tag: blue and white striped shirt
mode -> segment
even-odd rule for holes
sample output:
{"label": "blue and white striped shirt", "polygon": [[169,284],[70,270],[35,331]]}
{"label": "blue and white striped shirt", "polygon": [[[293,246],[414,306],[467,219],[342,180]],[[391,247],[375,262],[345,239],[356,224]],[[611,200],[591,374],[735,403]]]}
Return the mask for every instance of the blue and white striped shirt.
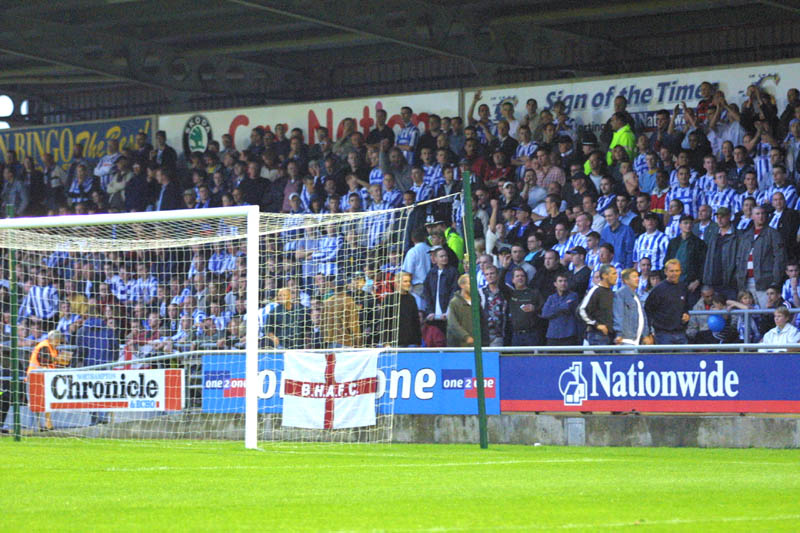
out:
{"label": "blue and white striped shirt", "polygon": [[385,209],[389,209],[402,206],[403,200],[403,193],[397,189],[391,189],[393,190],[383,192],[383,203],[387,205]]}
{"label": "blue and white striped shirt", "polygon": [[770,187],[773,183],[772,170],[772,165],[769,157],[769,153],[772,148],[770,144],[761,142],[758,145],[755,150],[756,155],[753,159],[757,177],[759,190],[763,191]]}
{"label": "blue and white striped shirt", "polygon": [[311,257],[317,264],[317,273],[323,274],[327,276],[335,276],[338,272],[337,264],[336,260],[343,243],[343,236],[327,236],[317,240],[317,246]]}
{"label": "blue and white striped shirt", "polygon": [[[678,173],[678,169],[673,169],[670,173],[670,187],[677,187],[679,184],[677,173]],[[689,180],[690,185],[694,185],[698,175],[697,171],[692,169],[690,171],[690,182]]]}
{"label": "blue and white striped shirt", "polygon": [[639,176],[643,174],[643,173],[647,173],[648,167],[646,160],[646,154],[640,154],[633,160],[633,169],[635,173]]}
{"label": "blue and white striped shirt", "polygon": [[419,130],[412,122],[404,126],[396,138],[396,145],[408,145],[411,149],[402,151],[404,156],[409,164],[413,165],[415,161],[415,152],[420,136]]}
{"label": "blue and white striped shirt", "polygon": [[587,239],[586,235],[577,232],[572,234],[571,234],[567,241],[568,246],[567,251],[579,246],[586,248],[587,246]]}
{"label": "blue and white striped shirt", "polygon": [[483,129],[482,125],[488,128],[492,136],[497,137],[497,124],[489,119],[488,118],[488,122],[484,124],[480,122],[476,122],[474,125],[478,139],[484,145],[488,144],[488,139]]}
{"label": "blue and white striped shirt", "polygon": [[393,213],[387,210],[392,208],[385,202],[378,204],[373,204],[368,211],[377,212],[366,218],[366,229],[367,247],[372,248],[376,247],[385,240],[387,232],[391,227],[393,220]]}
{"label": "blue and white striped shirt", "polygon": [[417,202],[421,202],[433,198],[433,190],[430,185],[424,182],[420,185],[414,184],[408,189],[416,194],[415,200]]}
{"label": "blue and white striped shirt", "polygon": [[559,258],[563,258],[567,251],[571,249],[570,246],[570,240],[569,238],[563,243],[557,243],[552,246],[552,250],[555,251],[559,254]]}
{"label": "blue and white striped shirt", "polygon": [[301,204],[305,212],[310,212],[311,206],[312,197],[314,194],[313,190],[309,190],[304,186],[299,193]]}
{"label": "blue and white striped shirt", "polygon": [[231,255],[224,251],[222,252],[216,252],[209,257],[207,270],[216,274],[222,274],[226,272],[226,267],[230,266],[230,261]]}
{"label": "blue and white striped shirt", "polygon": [[667,206],[672,200],[677,199],[683,203],[684,209],[684,213],[696,217],[699,206],[704,204],[705,198],[702,191],[695,187],[690,185],[689,187],[672,187],[667,194],[666,200]]}
{"label": "blue and white striped shirt", "polygon": [[[524,144],[522,143],[518,144],[517,149],[516,147],[514,158],[517,159],[524,157],[533,158],[536,151],[538,147],[538,143],[533,141]],[[516,172],[519,179],[523,178],[526,168],[524,165],[519,165]]]}
{"label": "blue and white striped shirt", "polygon": [[43,319],[50,319],[58,312],[59,298],[57,289],[51,285],[47,286],[32,286],[23,299],[20,314],[24,317],[34,316]]}
{"label": "blue and white striped shirt", "polygon": [[652,234],[644,233],[639,236],[634,243],[633,256],[633,262],[638,263],[642,258],[646,257],[650,258],[652,266],[652,270],[663,270],[669,240],[663,232],[656,230]]}
{"label": "blue and white striped shirt", "polygon": [[384,176],[383,172],[379,166],[372,169],[369,174],[369,181],[370,185],[375,184],[382,185]]}
{"label": "blue and white striped shirt", "polygon": [[674,215],[671,219],[665,230],[665,233],[669,240],[675,237],[680,234],[680,229],[679,225],[680,217],[679,215]]}
{"label": "blue and white striped shirt", "polygon": [[349,199],[352,194],[356,194],[360,197],[361,201],[361,210],[365,209],[365,207],[369,205],[371,198],[367,189],[360,186],[356,191],[348,191],[344,194],[340,200],[340,209],[344,212],[350,208]]}
{"label": "blue and white striped shirt", "polygon": [[134,302],[139,302],[148,303],[156,297],[158,284],[157,279],[151,276],[145,279],[139,278],[130,281],[128,285],[128,300]]}
{"label": "blue and white striped shirt", "polygon": [[615,201],[616,195],[612,193],[607,195],[600,196],[598,199],[596,212],[602,214],[606,208],[612,205]]}
{"label": "blue and white striped shirt", "polygon": [[786,303],[789,308],[795,307],[793,298],[793,294],[791,284],[791,278],[785,281],[783,285],[781,294],[783,299]]}
{"label": "blue and white striped shirt", "polygon": [[697,188],[707,194],[714,192],[716,190],[716,186],[713,174],[706,174],[699,177],[695,185]]}
{"label": "blue and white striped shirt", "polygon": [[763,192],[756,191],[753,193],[746,191],[736,195],[734,201],[734,205],[731,211],[735,213],[741,212],[744,200],[748,198],[753,198],[755,202],[755,205],[762,205],[762,200],[764,196]]}
{"label": "blue and white striped shirt", "polygon": [[88,202],[90,198],[89,196],[94,184],[93,178],[87,177],[82,184],[76,179],[71,183],[68,192],[68,199],[71,205],[83,202]]}
{"label": "blue and white striped shirt", "polygon": [[64,343],[70,343],[70,332],[69,327],[81,318],[81,316],[77,314],[72,314],[68,316],[60,318],[56,326],[56,330],[62,333],[63,337]]}
{"label": "blue and white striped shirt", "polygon": [[[622,278],[621,273],[623,269],[621,264],[617,262],[613,262],[609,264],[616,268],[618,274],[616,283],[611,289],[615,292],[622,288]],[[590,288],[594,286],[594,275],[600,268],[602,264],[598,262],[592,267],[592,274],[590,278],[588,287]]]}
{"label": "blue and white striped shirt", "polygon": [[736,200],[737,194],[735,190],[729,187],[724,188],[726,189],[720,190],[717,189],[707,196],[706,202],[711,208],[714,215],[720,207],[728,207],[733,213],[736,206]]}
{"label": "blue and white striped shirt", "polygon": [[795,209],[798,199],[798,195],[796,187],[789,184],[782,187],[780,187],[773,185],[767,188],[761,200],[760,205],[766,205],[771,203],[773,195],[777,192],[781,192],[785,198],[787,207]]}
{"label": "blue and white striped shirt", "polygon": [[424,182],[431,186],[434,191],[437,190],[440,185],[444,183],[443,170],[440,164],[434,164],[430,166],[422,166],[424,174]]}

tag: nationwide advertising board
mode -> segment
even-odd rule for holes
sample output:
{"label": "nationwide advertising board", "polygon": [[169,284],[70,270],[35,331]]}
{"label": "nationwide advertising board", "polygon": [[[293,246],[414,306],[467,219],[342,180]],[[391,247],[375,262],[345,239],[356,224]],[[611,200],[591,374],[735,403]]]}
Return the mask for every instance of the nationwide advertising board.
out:
{"label": "nationwide advertising board", "polygon": [[[456,415],[477,414],[477,395],[474,360],[471,353],[400,352],[394,365],[391,355],[381,354],[378,361],[377,399],[380,412],[387,409],[393,399],[395,414],[449,414]],[[203,381],[202,410],[208,413],[244,413],[245,381],[245,356],[241,354],[226,355],[207,355],[203,357]],[[259,358],[259,369],[257,381],[259,412],[266,413],[281,412],[284,386],[282,353],[262,353]],[[499,387],[499,357],[497,352],[486,352],[483,358],[487,414],[500,414]]]}
{"label": "nationwide advertising board", "polygon": [[800,354],[758,354],[624,355],[608,355],[588,356],[577,354],[564,356],[510,356],[500,358],[501,386],[501,411],[600,411],[754,413],[800,413],[800,380],[786,377],[800,375]]}
{"label": "nationwide advertising board", "polygon": [[184,373],[182,369],[84,371],[68,369],[34,372],[30,374],[29,405],[32,412],[74,410],[113,411],[178,411],[184,408]]}
{"label": "nationwide advertising board", "polygon": [[116,139],[120,141],[120,149],[127,147],[134,148],[136,144],[136,134],[141,131],[151,138],[154,126],[154,117],[133,117],[90,122],[29,127],[4,130],[0,131],[0,157],[4,162],[8,151],[13,150],[17,152],[17,157],[20,161],[29,155],[33,157],[39,167],[43,165],[42,156],[46,153],[52,154],[57,165],[66,166],[71,160],[75,144],[82,144],[84,148],[84,157],[90,165],[95,165],[100,158],[108,153],[108,140]]}
{"label": "nationwide advertising board", "polygon": [[430,113],[445,116],[459,115],[459,91],[443,91],[419,94],[366,97],[362,98],[244,108],[165,115],[159,117],[159,129],[166,131],[168,144],[183,152],[185,157],[190,152],[204,152],[210,140],[220,141],[223,134],[231,134],[236,150],[245,150],[250,144],[250,134],[253,129],[260,126],[273,132],[277,124],[283,124],[288,131],[294,128],[303,130],[307,144],[316,143],[316,129],[320,126],[326,127],[335,141],[342,136],[343,122],[346,118],[356,119],[357,129],[365,135],[374,128],[376,111],[381,108],[387,111],[389,125],[399,132],[402,125],[400,114],[401,107],[410,106],[413,112],[412,121],[424,133]]}
{"label": "nationwide advertising board", "polygon": [[[624,96],[628,102],[627,109],[644,129],[654,128],[654,113],[662,108],[672,112],[675,106],[685,102],[689,106],[696,106],[700,99],[700,84],[706,80],[724,92],[728,101],[740,105],[746,98],[747,87],[754,84],[763,88],[776,99],[780,113],[785,108],[787,91],[791,88],[800,86],[800,62],[785,63],[745,65],[727,68],[687,71],[673,71],[640,75],[628,75],[580,80],[549,81],[536,84],[483,89],[480,102],[488,104],[493,118],[499,121],[501,106],[506,102],[514,103],[517,119],[525,113],[526,103],[531,98],[537,101],[539,110],[551,108],[559,100],[565,104],[568,115],[575,121],[579,128],[589,128],[597,132],[614,112],[614,99],[618,96]],[[477,90],[465,90],[464,95],[464,108],[466,113]]]}

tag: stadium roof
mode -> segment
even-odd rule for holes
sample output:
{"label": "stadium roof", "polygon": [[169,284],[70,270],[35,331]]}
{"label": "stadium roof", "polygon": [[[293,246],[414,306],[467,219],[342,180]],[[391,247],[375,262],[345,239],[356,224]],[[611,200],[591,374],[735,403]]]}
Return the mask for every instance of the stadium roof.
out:
{"label": "stadium roof", "polygon": [[108,91],[150,95],[150,99],[175,110],[199,99],[240,97],[235,103],[255,103],[424,90],[759,61],[800,56],[800,7],[792,0],[743,1],[739,0],[601,0],[402,0],[335,0],[8,0],[0,16],[0,91],[69,107],[65,95]]}

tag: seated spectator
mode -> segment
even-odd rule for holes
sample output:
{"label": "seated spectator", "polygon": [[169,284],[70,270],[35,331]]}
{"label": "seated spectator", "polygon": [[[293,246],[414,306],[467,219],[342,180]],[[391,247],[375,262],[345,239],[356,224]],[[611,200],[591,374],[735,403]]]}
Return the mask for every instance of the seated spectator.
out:
{"label": "seated spectator", "polygon": [[[760,314],[754,314],[746,315],[742,314],[736,316],[736,328],[739,342],[758,342],[760,337],[759,326],[760,318]],[[747,290],[741,290],[737,296],[737,300],[726,300],[727,309],[738,309],[742,310],[749,309],[760,309],[752,293]]]}
{"label": "seated spectator", "polygon": [[785,306],[781,306],[775,310],[773,316],[776,326],[768,331],[764,336],[762,340],[762,344],[777,345],[795,345],[800,343],[800,331],[796,327],[789,323],[791,315]]}

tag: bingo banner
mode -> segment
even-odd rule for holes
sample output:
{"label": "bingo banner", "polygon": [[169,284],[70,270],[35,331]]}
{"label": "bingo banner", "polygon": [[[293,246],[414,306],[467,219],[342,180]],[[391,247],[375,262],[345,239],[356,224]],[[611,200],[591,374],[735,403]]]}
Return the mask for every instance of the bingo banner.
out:
{"label": "bingo banner", "polygon": [[713,413],[800,413],[800,358],[800,354],[759,354],[623,355],[509,356],[500,358],[501,386],[501,411],[613,411]]}
{"label": "bingo banner", "polygon": [[[401,352],[396,355],[396,365],[393,356],[382,352],[378,359],[376,399],[379,413],[392,411],[390,399],[394,401],[394,414],[447,414],[458,415],[477,414],[477,395],[474,360],[472,353]],[[240,413],[245,411],[245,356],[241,354],[229,355],[203,355],[203,378],[202,411],[208,413]],[[285,388],[283,353],[262,353],[259,357],[259,369],[257,381],[259,412],[266,413],[281,412]],[[484,378],[487,414],[500,414],[499,379],[499,355],[495,352],[487,352],[483,354]],[[336,386],[323,388],[336,396]]]}
{"label": "bingo banner", "polygon": [[250,134],[253,129],[260,126],[273,132],[278,122],[286,126],[287,132],[294,128],[302,128],[307,144],[316,143],[316,129],[321,126],[326,127],[335,141],[342,137],[344,119],[353,118],[356,122],[356,129],[366,135],[375,125],[375,114],[378,109],[387,110],[387,123],[398,133],[402,126],[400,111],[403,106],[410,106],[413,112],[412,121],[424,133],[429,115],[452,116],[459,115],[459,91],[443,91],[419,94],[367,97],[363,98],[233,109],[166,115],[159,116],[159,129],[167,131],[167,143],[186,156],[192,152],[204,152],[210,140],[221,141],[222,134],[231,134],[236,150],[245,150],[250,144]]}
{"label": "bingo banner", "polygon": [[[484,89],[478,105],[485,103],[489,105],[493,119],[499,120],[501,106],[506,102],[514,103],[517,119],[524,114],[528,99],[536,99],[539,111],[551,108],[556,101],[563,101],[568,114],[580,128],[598,131],[614,111],[614,99],[618,96],[625,96],[628,102],[627,108],[642,129],[655,128],[654,117],[656,111],[666,109],[672,112],[675,106],[685,102],[689,107],[696,106],[700,99],[700,86],[703,81],[708,81],[724,92],[728,101],[740,105],[746,98],[746,88],[753,84],[763,88],[775,98],[780,112],[785,108],[787,91],[791,88],[800,86],[800,63],[796,62],[746,65],[727,68],[690,71],[674,71],[641,75],[631,74],[571,81],[548,81],[530,85]],[[464,91],[464,109],[468,110],[476,91],[472,89]]]}
{"label": "bingo banner", "polygon": [[154,117],[133,117],[81,123],[63,124],[11,129],[0,131],[0,157],[5,163],[6,153],[10,150],[15,150],[19,161],[28,156],[32,156],[39,167],[43,165],[42,156],[46,153],[52,153],[56,164],[66,167],[71,159],[75,144],[84,144],[84,157],[91,165],[95,165],[100,158],[108,153],[108,140],[116,139],[120,140],[120,151],[126,147],[135,148],[137,132],[144,132],[150,140],[153,136]]}

